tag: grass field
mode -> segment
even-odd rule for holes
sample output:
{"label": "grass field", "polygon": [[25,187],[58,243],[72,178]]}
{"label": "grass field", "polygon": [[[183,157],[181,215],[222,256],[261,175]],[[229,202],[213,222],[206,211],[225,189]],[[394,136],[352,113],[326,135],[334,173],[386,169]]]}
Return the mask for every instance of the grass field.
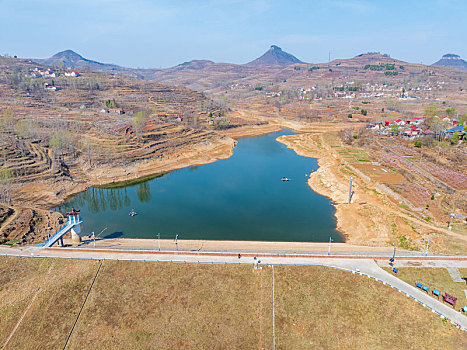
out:
{"label": "grass field", "polygon": [[[269,266],[256,271],[249,265],[208,265],[140,262],[120,262],[104,261],[67,346],[70,349],[145,349],[149,348],[233,349],[272,348],[272,270]],[[455,349],[467,347],[467,335],[418,304],[392,289],[373,280],[346,272],[322,267],[285,267],[275,266],[274,270],[275,280],[275,331],[277,348],[286,349],[440,348]],[[0,258],[0,348],[26,308],[38,287],[39,291],[35,300],[6,348],[11,349],[42,349],[63,348],[99,266],[97,261],[54,260],[31,258]]]}
{"label": "grass field", "polygon": [[[429,287],[430,289],[430,295],[433,288],[435,288],[443,293],[445,292],[457,298],[456,309],[459,309],[464,306],[467,306],[467,299],[464,290],[467,290],[467,282],[454,282],[447,270],[444,268],[429,268],[407,267],[405,268],[400,268],[397,277],[414,286],[417,281]],[[463,278],[467,278],[467,269],[458,268],[460,274]],[[389,267],[384,269],[390,271]]]}

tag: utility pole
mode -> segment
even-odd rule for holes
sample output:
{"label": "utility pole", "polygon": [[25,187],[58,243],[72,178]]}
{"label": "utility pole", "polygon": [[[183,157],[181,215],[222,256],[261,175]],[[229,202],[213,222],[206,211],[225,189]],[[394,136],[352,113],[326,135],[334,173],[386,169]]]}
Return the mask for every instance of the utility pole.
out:
{"label": "utility pole", "polygon": [[178,234],[176,234],[175,238],[175,242],[177,251],[178,251]]}
{"label": "utility pole", "polygon": [[328,257],[330,255],[331,247],[332,238],[330,237],[329,242],[328,253]]}
{"label": "utility pole", "polygon": [[352,194],[352,188],[353,178],[351,175],[349,185],[349,195],[348,204],[352,203],[351,202]]}
{"label": "utility pole", "polygon": [[395,258],[396,248],[396,244],[394,244],[394,248],[393,257],[388,260],[390,261],[389,264],[392,268],[394,268]]}
{"label": "utility pole", "polygon": [[455,214],[453,213],[450,214],[450,219],[448,229],[451,230],[452,230],[452,220]]}
{"label": "utility pole", "polygon": [[98,238],[107,228],[106,226],[96,237],[93,231],[92,233],[94,241],[94,248],[96,245],[96,238]]}
{"label": "utility pole", "polygon": [[429,244],[430,240],[428,239],[426,247],[426,251],[425,256],[429,255],[428,254]]}
{"label": "utility pole", "polygon": [[161,248],[160,250],[160,233],[157,234],[158,240],[158,250],[160,253]]}

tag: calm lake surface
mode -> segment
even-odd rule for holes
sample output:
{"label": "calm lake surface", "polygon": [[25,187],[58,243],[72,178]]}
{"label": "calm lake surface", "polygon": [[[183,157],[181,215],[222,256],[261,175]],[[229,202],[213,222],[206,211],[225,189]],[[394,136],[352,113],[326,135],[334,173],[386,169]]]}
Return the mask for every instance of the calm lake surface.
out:
{"label": "calm lake surface", "polygon": [[[174,238],[177,233],[180,239],[246,240],[277,241],[328,241],[331,236],[335,242],[344,242],[344,237],[336,230],[335,209],[329,199],[314,192],[307,184],[306,175],[318,168],[317,159],[302,157],[275,140],[280,135],[294,134],[289,129],[264,136],[240,139],[231,158],[200,166],[181,169],[153,179],[114,188],[92,188],[71,198],[69,202],[55,209],[64,213],[73,205],[76,209],[80,209],[84,220],[82,227],[84,235],[93,231],[97,234],[107,226],[101,237],[155,238],[159,232],[162,238]],[[133,209],[139,213],[133,217],[127,214]],[[281,181],[282,177],[291,178],[289,182]]]}

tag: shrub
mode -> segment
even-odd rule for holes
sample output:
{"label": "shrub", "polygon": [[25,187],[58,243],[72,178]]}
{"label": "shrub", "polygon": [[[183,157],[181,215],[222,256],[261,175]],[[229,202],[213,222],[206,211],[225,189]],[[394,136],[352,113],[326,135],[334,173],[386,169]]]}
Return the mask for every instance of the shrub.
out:
{"label": "shrub", "polygon": [[458,141],[460,136],[458,131],[454,132],[454,133],[450,141],[452,145],[453,144],[456,144]]}
{"label": "shrub", "polygon": [[105,103],[106,107],[110,109],[111,108],[119,108],[119,106],[116,102],[115,99],[111,99],[113,100],[106,100]]}
{"label": "shrub", "polygon": [[422,146],[422,144],[420,140],[415,140],[414,142],[414,146],[418,148],[421,148]]}

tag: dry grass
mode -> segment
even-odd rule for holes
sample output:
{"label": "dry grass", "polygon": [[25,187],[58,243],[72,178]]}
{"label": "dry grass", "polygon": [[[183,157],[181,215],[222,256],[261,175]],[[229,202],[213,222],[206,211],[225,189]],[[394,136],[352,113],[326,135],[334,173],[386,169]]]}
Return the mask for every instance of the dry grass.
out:
{"label": "dry grass", "polygon": [[271,306],[270,271],[253,271],[251,266],[208,265],[132,262],[105,262],[76,330],[71,340],[70,347],[76,349],[89,348],[97,344],[106,349],[115,348],[123,349],[146,348],[193,348],[197,349],[214,348],[234,348],[243,349],[271,347]]}
{"label": "dry grass", "polygon": [[82,261],[18,258],[0,258],[2,266],[2,279],[14,270],[16,274],[21,271],[25,273],[23,277],[19,275],[10,279],[4,290],[2,285],[1,302],[16,298],[17,293],[29,295],[20,304],[22,308],[14,306],[0,309],[0,314],[8,311],[8,331],[0,333],[0,341],[2,345],[21,316],[32,297],[37,287],[41,287],[38,295],[15,334],[10,341],[7,348],[12,349],[52,349],[64,347],[65,341],[84,299],[86,293],[97,268],[97,262],[91,261]]}
{"label": "dry grass", "polygon": [[[459,309],[465,305],[467,305],[467,299],[464,290],[467,290],[467,286],[466,282],[454,282],[449,273],[445,268],[429,268],[408,267],[404,268],[400,268],[397,277],[414,286],[417,281],[429,287],[430,289],[430,295],[433,288],[435,288],[443,293],[445,292],[457,298],[456,309]],[[462,277],[465,279],[467,278],[467,269],[461,269],[458,269]],[[385,268],[388,272],[389,269]]]}
{"label": "dry grass", "polygon": [[281,348],[294,349],[314,348],[319,349],[386,349],[393,348],[404,349],[419,348],[423,349],[430,348],[457,349],[467,346],[467,335],[450,325],[443,322],[429,311],[391,288],[362,276],[327,268],[309,267],[282,267],[276,270],[276,309],[278,343]]}
{"label": "dry grass", "polygon": [[41,282],[42,278],[47,272],[51,264],[51,260],[43,259],[20,259],[0,258],[0,346],[2,346],[19,319],[32,298],[35,291]]}
{"label": "dry grass", "polygon": [[[143,349],[150,348],[231,349],[272,348],[271,268],[254,271],[251,266],[182,264],[139,262],[117,262],[105,261],[68,345],[70,349]],[[278,348],[291,349],[314,348],[320,349],[375,348],[461,348],[467,346],[467,335],[440,319],[423,307],[390,288],[370,279],[333,269],[313,267],[275,267],[276,341]],[[8,347],[12,349],[47,348],[62,348],[97,269],[97,262],[89,261],[55,260],[49,273],[50,259],[0,258],[1,282],[8,281],[0,287],[1,316],[8,314],[10,329],[14,326],[30,299],[16,305],[16,309],[2,307],[5,300],[16,295],[18,286],[43,286],[37,298]],[[15,281],[9,277],[12,270],[22,277]],[[2,346],[9,333],[2,331],[0,337]],[[2,317],[1,330],[6,325]]]}

